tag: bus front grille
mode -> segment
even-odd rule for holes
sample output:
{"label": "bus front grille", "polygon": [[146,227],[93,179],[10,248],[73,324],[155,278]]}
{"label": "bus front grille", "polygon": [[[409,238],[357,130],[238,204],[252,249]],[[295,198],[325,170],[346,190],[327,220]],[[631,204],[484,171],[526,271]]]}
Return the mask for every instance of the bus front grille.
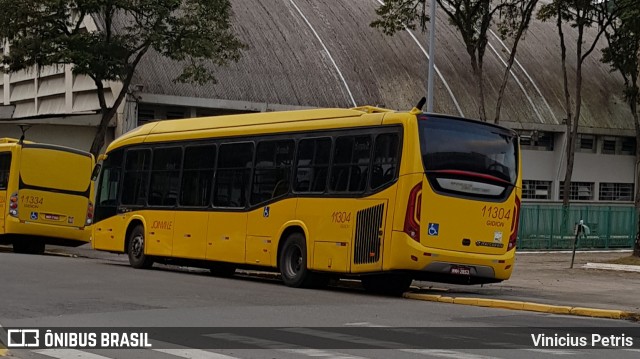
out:
{"label": "bus front grille", "polygon": [[357,212],[354,253],[354,264],[376,263],[380,257],[380,251],[381,239],[383,232],[382,226],[384,210],[384,204],[380,204]]}

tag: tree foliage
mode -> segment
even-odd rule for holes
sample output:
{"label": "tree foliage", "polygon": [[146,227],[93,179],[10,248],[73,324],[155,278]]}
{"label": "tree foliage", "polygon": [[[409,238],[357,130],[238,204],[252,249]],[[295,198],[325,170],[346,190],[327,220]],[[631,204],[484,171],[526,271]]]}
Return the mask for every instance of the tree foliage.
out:
{"label": "tree foliage", "polygon": [[[476,79],[478,102],[478,113],[481,120],[487,121],[484,82],[484,57],[488,43],[488,33],[492,25],[496,26],[502,39],[511,38],[513,42],[510,53],[510,57],[504,75],[496,106],[496,116],[494,122],[499,122],[502,98],[510,70],[514,62],[518,44],[527,29],[538,0],[502,0],[498,1],[484,0],[436,0],[440,7],[447,15],[449,22],[455,27],[462,37],[466,51],[469,56],[471,68]],[[425,10],[426,0],[388,0],[375,11],[379,18],[370,24],[374,27],[379,28],[387,35],[392,35],[399,31],[406,29],[415,29],[416,22],[420,22],[424,31],[424,24],[429,20]]]}
{"label": "tree foliage", "polygon": [[[604,30],[608,45],[603,51],[602,62],[610,64],[612,72],[617,72],[622,76],[624,83],[623,93],[634,120],[636,143],[636,170],[635,177],[640,179],[640,117],[638,111],[638,106],[640,102],[640,91],[638,81],[640,73],[640,6],[636,0],[618,0],[612,5],[623,9],[617,14],[613,11],[608,14],[615,17],[609,20],[609,26]],[[635,209],[640,211],[640,186],[636,186],[635,195]],[[640,256],[640,241],[636,240],[634,251],[634,256]],[[640,222],[637,229],[640,230]]]}
{"label": "tree foliage", "polygon": [[[230,20],[232,12],[230,0],[0,0],[0,38],[7,38],[10,43],[10,53],[1,58],[7,71],[12,72],[30,68],[61,64],[73,64],[73,73],[89,76],[97,86],[102,119],[91,149],[97,155],[104,143],[107,127],[125,96],[137,66],[146,53],[152,49],[165,56],[184,64],[183,71],[175,80],[200,84],[215,80],[211,65],[222,65],[239,59],[243,46],[232,31]],[[104,81],[118,81],[123,83],[123,90],[118,94],[114,94],[115,102],[110,108],[106,103]],[[84,22],[90,16],[98,26],[98,31],[92,32],[85,30]]]}

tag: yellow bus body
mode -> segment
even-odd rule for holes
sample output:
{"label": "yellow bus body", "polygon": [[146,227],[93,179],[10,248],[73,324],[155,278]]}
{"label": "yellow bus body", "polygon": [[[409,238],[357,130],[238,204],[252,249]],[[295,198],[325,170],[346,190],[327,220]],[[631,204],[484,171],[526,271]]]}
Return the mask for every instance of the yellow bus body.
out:
{"label": "yellow bus body", "polygon": [[[311,272],[336,276],[360,276],[364,279],[387,273],[397,273],[415,279],[469,283],[488,283],[508,279],[512,272],[515,253],[514,241],[507,246],[507,240],[517,228],[521,180],[518,151],[516,175],[501,200],[482,200],[446,195],[431,188],[422,161],[417,117],[423,114],[419,111],[396,112],[369,107],[353,109],[327,109],[225,116],[155,122],[139,127],[112,142],[106,152],[107,161],[115,154],[120,158],[134,149],[153,151],[157,148],[189,147],[213,141],[218,155],[225,144],[254,141],[254,147],[272,138],[295,139],[300,152],[301,141],[334,136],[332,151],[338,151],[336,142],[343,134],[371,136],[371,174],[358,177],[372,181],[379,141],[386,133],[399,137],[399,164],[386,168],[386,183],[378,188],[347,194],[325,190],[320,193],[296,193],[294,184],[283,197],[262,203],[242,205],[238,208],[223,208],[207,203],[206,208],[182,208],[179,201],[153,208],[142,200],[136,205],[115,204],[124,194],[111,194],[109,205],[96,204],[96,222],[93,228],[93,249],[120,253],[129,253],[133,229],[141,226],[144,238],[144,255],[155,260],[184,260],[195,265],[226,263],[233,267],[254,266],[282,270],[283,243],[296,232],[304,237],[305,265]],[[419,225],[418,239],[411,238],[405,230],[411,193],[416,184],[423,186],[417,202],[415,223]],[[251,191],[257,184],[258,159],[251,173]],[[439,224],[440,236],[429,236],[427,225]],[[436,179],[446,186],[458,186],[455,172],[452,179]],[[291,164],[292,182],[300,175],[299,163]],[[117,178],[111,180],[122,185],[121,165],[113,167]],[[471,187],[472,191],[496,191],[495,186],[482,184],[479,189]],[[109,186],[102,178],[97,196]],[[492,218],[495,207],[502,218]],[[332,162],[331,175],[338,171]],[[100,214],[103,206],[110,214]],[[480,176],[480,182],[493,178]],[[156,167],[149,165],[151,176]],[[325,181],[334,181],[328,174]],[[315,167],[307,171],[320,171]]]}
{"label": "yellow bus body", "polygon": [[0,155],[5,161],[0,160],[0,165],[6,164],[4,171],[0,168],[0,180],[3,172],[6,180],[4,185],[0,186],[0,242],[13,244],[17,252],[37,253],[44,251],[44,243],[69,246],[77,246],[90,242],[91,230],[87,219],[88,213],[91,209],[92,186],[91,175],[95,161],[89,153],[64,147],[28,142],[20,143],[14,139],[0,139]]}

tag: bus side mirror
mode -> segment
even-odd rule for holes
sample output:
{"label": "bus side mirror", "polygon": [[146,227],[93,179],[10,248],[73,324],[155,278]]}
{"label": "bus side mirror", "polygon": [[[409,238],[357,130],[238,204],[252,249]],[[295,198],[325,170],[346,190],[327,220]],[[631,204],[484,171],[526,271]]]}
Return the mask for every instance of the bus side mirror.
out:
{"label": "bus side mirror", "polygon": [[91,180],[94,181],[97,179],[101,169],[101,164],[96,164],[94,167],[94,168],[91,175]]}

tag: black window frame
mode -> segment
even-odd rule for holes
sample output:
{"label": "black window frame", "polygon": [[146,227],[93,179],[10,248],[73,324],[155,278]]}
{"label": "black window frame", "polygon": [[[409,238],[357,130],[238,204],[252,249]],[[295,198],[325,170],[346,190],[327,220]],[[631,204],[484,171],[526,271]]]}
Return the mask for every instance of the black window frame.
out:
{"label": "black window frame", "polygon": [[[8,158],[5,163],[7,164],[5,168],[0,167],[0,190],[7,190],[8,188],[11,173],[12,153],[10,152],[0,152],[0,158],[4,157]],[[0,164],[3,164],[3,161],[0,159]]]}

